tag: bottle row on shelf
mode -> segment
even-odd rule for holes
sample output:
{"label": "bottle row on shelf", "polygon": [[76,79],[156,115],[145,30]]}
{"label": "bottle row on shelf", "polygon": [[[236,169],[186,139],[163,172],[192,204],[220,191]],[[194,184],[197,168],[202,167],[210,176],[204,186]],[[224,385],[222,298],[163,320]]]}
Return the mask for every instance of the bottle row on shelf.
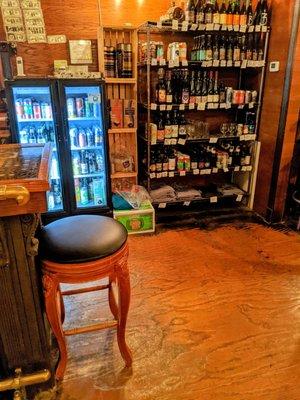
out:
{"label": "bottle row on shelf", "polygon": [[99,95],[90,95],[92,96],[78,97],[67,97],[67,108],[68,118],[72,119],[81,118],[98,118],[100,115],[100,100]]}
{"label": "bottle row on shelf", "polygon": [[93,125],[85,128],[81,127],[71,126],[69,130],[69,134],[71,147],[73,149],[79,148],[94,147],[102,146],[103,142],[103,132],[102,128],[98,125]]}
{"label": "bottle row on shelf", "polygon": [[[185,69],[171,70],[167,70],[165,75],[165,69],[161,68],[158,71],[158,81],[156,85],[155,96],[154,95],[156,104],[161,104],[165,105],[172,104],[184,105],[184,110],[186,105],[192,105],[191,109],[195,109],[195,104],[216,103],[240,105],[256,103],[258,94],[256,90],[245,90],[235,89],[230,86],[226,86],[223,81],[219,81],[219,72],[215,71],[203,72]],[[210,107],[214,109],[219,107]]]}
{"label": "bottle row on shelf", "polygon": [[[188,58],[191,62],[200,61],[204,63],[200,66],[213,66],[207,63],[215,61],[220,63],[214,66],[229,66],[242,66],[241,62],[244,61],[243,67],[247,66],[249,61],[249,66],[263,66],[264,54],[264,44],[262,38],[257,34],[252,34],[246,38],[246,35],[233,36],[231,35],[228,36],[216,34],[214,35],[203,35],[194,37],[194,43],[189,55],[187,43],[183,42],[173,42],[168,45],[167,56],[165,60],[163,42],[150,42],[150,64],[153,66],[160,65],[167,66],[170,68],[179,67],[180,63],[184,66],[188,65]],[[140,65],[147,63],[148,58],[148,45],[145,41],[140,48]]]}
{"label": "bottle row on shelf", "polygon": [[119,43],[115,46],[104,46],[104,64],[105,76],[113,78],[115,77],[120,78],[131,78],[133,74],[132,51],[132,43]]}
{"label": "bottle row on shelf", "polygon": [[87,205],[102,206],[106,204],[106,200],[105,183],[103,179],[95,178],[84,178],[80,179],[74,179],[76,201],[78,205],[87,206]]}
{"label": "bottle row on shelf", "polygon": [[230,169],[236,172],[241,171],[252,171],[251,160],[251,156],[252,148],[251,144],[246,143],[237,145],[231,142],[221,143],[217,146],[203,145],[188,147],[184,153],[173,148],[156,149],[151,151],[149,171],[150,179],[168,177],[173,177],[176,175],[184,176],[188,173],[195,175],[203,175],[221,172],[228,172]]}
{"label": "bottle row on shelf", "polygon": [[219,131],[212,136],[209,131],[209,124],[205,122],[196,120],[186,120],[184,113],[180,113],[176,109],[173,113],[167,112],[165,116],[161,111],[157,116],[156,123],[150,123],[149,139],[152,146],[161,143],[165,145],[177,145],[175,144],[185,145],[186,141],[208,140],[212,143],[216,143],[221,138],[225,139],[227,138],[238,137],[242,141],[255,140],[256,114],[251,112],[248,112],[243,115],[238,115],[238,122],[224,123],[220,125]]}
{"label": "bottle row on shelf", "polygon": [[48,206],[49,210],[60,209],[62,206],[62,196],[60,183],[58,179],[52,179],[51,181],[51,185],[50,190],[47,195],[48,202]]}
{"label": "bottle row on shelf", "polygon": [[169,69],[175,68],[186,67],[190,66],[194,67],[197,62],[197,66],[203,68],[233,68],[231,67],[244,69],[249,68],[260,68],[265,66],[265,60],[258,61],[250,60],[238,60],[240,61],[213,59],[215,60],[203,61],[195,60],[193,61],[189,60],[176,62],[163,60],[158,61],[153,58],[150,63],[152,67],[153,66],[157,66],[171,68]]}
{"label": "bottle row on shelf", "polygon": [[172,26],[174,29],[178,29],[178,22],[182,22],[182,29],[186,30],[187,27],[191,24],[191,29],[196,29],[200,26],[209,26],[213,25],[230,26],[267,26],[270,18],[270,11],[267,0],[260,0],[258,1],[255,9],[253,9],[251,0],[244,1],[236,0],[229,0],[227,7],[225,0],[219,2],[218,0],[200,0],[196,1],[192,0],[188,0],[185,7],[183,6],[179,7],[174,4],[160,20],[159,27],[163,21],[172,21]]}
{"label": "bottle row on shelf", "polygon": [[19,132],[19,137],[20,143],[24,144],[28,144],[28,143],[32,144],[37,143],[43,144],[49,142],[55,143],[55,135],[54,130],[52,124],[44,123],[40,123],[40,125],[33,125],[22,127]]}
{"label": "bottle row on shelf", "polygon": [[53,116],[52,112],[52,108],[50,103],[46,101],[39,101],[34,98],[19,98],[15,100],[15,108],[18,121],[37,120],[45,119],[46,120],[51,120]]}

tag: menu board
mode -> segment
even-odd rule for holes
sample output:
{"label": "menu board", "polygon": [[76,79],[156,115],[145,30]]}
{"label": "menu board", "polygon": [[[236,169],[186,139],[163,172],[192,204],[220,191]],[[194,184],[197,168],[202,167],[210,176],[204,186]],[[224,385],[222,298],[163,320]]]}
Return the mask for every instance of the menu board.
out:
{"label": "menu board", "polygon": [[19,0],[0,0],[2,16],[3,20],[4,28],[6,33],[6,37],[7,41],[14,42],[22,42],[26,41],[26,37],[22,13]]}
{"label": "menu board", "polygon": [[47,42],[46,32],[43,14],[41,6],[40,0],[21,0],[21,8],[22,8],[25,25],[27,38],[28,43],[36,43]]}

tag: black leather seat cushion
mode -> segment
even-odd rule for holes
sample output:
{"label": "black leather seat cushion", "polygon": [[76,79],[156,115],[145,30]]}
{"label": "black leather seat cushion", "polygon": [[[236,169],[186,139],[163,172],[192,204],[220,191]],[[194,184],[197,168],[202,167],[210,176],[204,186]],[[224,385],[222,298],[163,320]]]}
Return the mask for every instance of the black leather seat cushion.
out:
{"label": "black leather seat cushion", "polygon": [[127,231],[120,223],[111,218],[101,216],[87,215],[81,215],[64,218],[56,221],[42,228],[40,238],[40,250],[42,258],[61,263],[80,263],[99,259],[111,255],[123,246],[127,238]]}

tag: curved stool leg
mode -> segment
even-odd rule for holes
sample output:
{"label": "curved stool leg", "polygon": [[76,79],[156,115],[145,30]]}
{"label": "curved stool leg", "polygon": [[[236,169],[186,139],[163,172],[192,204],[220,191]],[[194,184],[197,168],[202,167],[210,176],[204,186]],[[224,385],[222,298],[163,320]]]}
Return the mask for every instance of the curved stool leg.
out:
{"label": "curved stool leg", "polygon": [[49,275],[45,274],[43,277],[43,285],[45,293],[45,304],[47,317],[54,335],[57,340],[60,352],[60,356],[58,365],[56,371],[56,379],[62,380],[65,372],[67,361],[67,352],[66,343],[63,331],[60,313],[60,307],[58,303],[59,300],[57,296],[59,288],[58,282]]}
{"label": "curved stool leg", "polygon": [[65,320],[65,310],[64,301],[61,291],[60,285],[58,285],[58,291],[60,306],[61,323],[63,324]]}
{"label": "curved stool leg", "polygon": [[118,320],[118,307],[114,294],[112,285],[114,284],[116,280],[114,276],[110,276],[109,279],[109,290],[108,294],[109,300],[109,305],[111,312],[116,320]]}
{"label": "curved stool leg", "polygon": [[127,367],[130,367],[132,364],[132,357],[131,352],[126,343],[125,336],[125,332],[128,312],[129,308],[130,300],[130,282],[127,261],[117,268],[117,275],[119,295],[119,304],[118,308],[119,314],[118,320],[117,335],[119,349]]}

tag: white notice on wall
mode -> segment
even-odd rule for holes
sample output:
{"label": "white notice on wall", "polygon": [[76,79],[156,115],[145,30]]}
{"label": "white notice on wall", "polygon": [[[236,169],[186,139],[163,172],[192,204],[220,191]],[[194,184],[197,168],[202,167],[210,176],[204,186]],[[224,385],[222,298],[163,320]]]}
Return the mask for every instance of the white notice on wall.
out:
{"label": "white notice on wall", "polygon": [[26,37],[25,30],[22,13],[20,6],[19,0],[3,0],[0,1],[3,23],[4,28],[6,35],[6,39],[11,42],[22,42],[26,41]]}
{"label": "white notice on wall", "polygon": [[43,14],[41,6],[40,0],[21,0],[21,7],[23,12],[23,16],[26,29],[27,39],[29,43],[43,43],[47,42],[47,38]]}

